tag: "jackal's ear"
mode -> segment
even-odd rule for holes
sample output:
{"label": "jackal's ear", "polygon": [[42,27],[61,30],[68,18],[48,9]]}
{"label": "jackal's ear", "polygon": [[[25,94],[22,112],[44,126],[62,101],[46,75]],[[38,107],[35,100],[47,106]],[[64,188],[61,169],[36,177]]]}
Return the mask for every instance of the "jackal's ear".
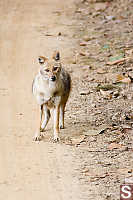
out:
{"label": "jackal's ear", "polygon": [[46,57],[40,56],[39,56],[38,60],[40,64],[44,64],[48,59]]}
{"label": "jackal's ear", "polygon": [[59,51],[55,51],[52,58],[56,61],[59,61],[60,59],[60,55]]}

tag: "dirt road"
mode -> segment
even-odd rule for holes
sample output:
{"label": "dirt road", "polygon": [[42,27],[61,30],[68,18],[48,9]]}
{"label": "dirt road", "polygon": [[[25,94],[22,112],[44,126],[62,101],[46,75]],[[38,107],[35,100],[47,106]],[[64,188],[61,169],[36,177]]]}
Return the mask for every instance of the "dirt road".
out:
{"label": "dirt road", "polygon": [[[38,199],[57,200],[80,199],[81,194],[78,179],[73,173],[75,168],[73,151],[71,147],[59,144],[54,144],[48,140],[52,135],[51,124],[49,125],[47,141],[43,141],[39,143],[32,142],[32,138],[36,129],[37,111],[38,108],[31,92],[31,88],[32,80],[38,69],[37,59],[39,55],[49,56],[54,49],[59,49],[65,61],[73,52],[74,40],[70,40],[73,30],[71,29],[72,17],[75,7],[73,0],[66,1],[54,0],[30,0],[28,1],[24,0],[12,1],[4,0],[0,2],[0,25],[1,29],[0,36],[0,57],[1,61],[0,80],[0,103],[1,117],[0,152],[0,200],[18,200],[16,199],[34,200]],[[67,128],[66,132],[68,132],[70,127]],[[69,32],[70,37],[66,36]]]}

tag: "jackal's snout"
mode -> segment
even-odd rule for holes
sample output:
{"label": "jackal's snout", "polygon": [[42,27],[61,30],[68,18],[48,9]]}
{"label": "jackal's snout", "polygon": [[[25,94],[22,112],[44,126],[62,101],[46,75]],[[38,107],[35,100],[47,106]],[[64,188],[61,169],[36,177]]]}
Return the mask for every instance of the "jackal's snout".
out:
{"label": "jackal's snout", "polygon": [[54,81],[52,82],[56,81],[56,76],[53,75],[50,77],[50,81]]}

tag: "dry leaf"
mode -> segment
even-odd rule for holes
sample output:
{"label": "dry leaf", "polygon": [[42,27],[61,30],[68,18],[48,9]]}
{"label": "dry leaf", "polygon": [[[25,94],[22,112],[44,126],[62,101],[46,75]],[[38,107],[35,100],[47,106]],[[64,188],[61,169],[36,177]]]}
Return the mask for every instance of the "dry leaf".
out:
{"label": "dry leaf", "polygon": [[117,74],[117,81],[120,81],[125,78],[124,76],[119,74],[118,76]]}
{"label": "dry leaf", "polygon": [[108,129],[110,127],[106,125],[103,125],[101,126],[96,130],[94,129],[91,130],[91,129],[86,132],[85,133],[86,137],[87,136],[90,135],[88,136],[93,136],[104,133],[104,131]]}
{"label": "dry leaf", "polygon": [[131,120],[133,120],[133,115],[131,115]]}
{"label": "dry leaf", "polygon": [[118,149],[122,148],[122,145],[117,143],[112,143],[108,146],[109,150]]}
{"label": "dry leaf", "polygon": [[117,172],[121,174],[125,174],[123,175],[130,173],[132,173],[132,169],[124,168],[120,169],[118,169]]}
{"label": "dry leaf", "polygon": [[87,90],[88,91],[82,91],[81,90],[80,95],[87,95],[91,93]]}
{"label": "dry leaf", "polygon": [[[129,178],[125,178],[125,183],[133,184],[133,177],[127,177]],[[132,171],[133,171],[133,170],[132,169]]]}
{"label": "dry leaf", "polygon": [[117,82],[125,83],[130,84],[131,82],[131,81],[130,77],[121,75],[117,75]]}
{"label": "dry leaf", "polygon": [[106,9],[107,5],[104,3],[97,3],[95,6],[95,10],[98,11],[104,11]]}
{"label": "dry leaf", "polygon": [[112,91],[105,91],[101,89],[100,88],[100,92],[104,98],[109,99],[113,98],[112,97]]}
{"label": "dry leaf", "polygon": [[127,50],[126,53],[127,54],[131,57],[133,56],[133,49],[129,49],[131,50]]}
{"label": "dry leaf", "polygon": [[83,38],[83,40],[87,42],[91,40],[95,39],[95,37],[91,37],[87,35],[86,34]]}
{"label": "dry leaf", "polygon": [[97,70],[97,73],[100,74],[105,74],[106,72],[106,70],[100,68],[100,69]]}
{"label": "dry leaf", "polygon": [[73,145],[77,145],[84,141],[85,137],[85,135],[83,135],[73,138],[71,138],[71,141]]}
{"label": "dry leaf", "polygon": [[84,168],[82,171],[82,173],[88,173],[90,170],[88,168]]}
{"label": "dry leaf", "polygon": [[131,83],[131,79],[128,77],[126,77],[120,81],[123,83],[131,84],[129,83]]}
{"label": "dry leaf", "polygon": [[133,129],[131,128],[123,128],[123,131],[122,132],[126,134],[133,134]]}
{"label": "dry leaf", "polygon": [[78,45],[82,46],[86,46],[88,44],[83,42],[82,42]]}
{"label": "dry leaf", "polygon": [[92,176],[90,179],[91,182],[101,179],[105,178],[106,177],[110,175],[107,173],[102,173],[104,174],[99,174],[95,176]]}
{"label": "dry leaf", "polygon": [[[82,69],[86,70],[91,69],[91,66],[89,65],[81,65]],[[94,80],[94,78],[90,78],[90,80]],[[88,76],[89,75],[85,76],[88,77]]]}
{"label": "dry leaf", "polygon": [[112,65],[122,63],[126,61],[126,60],[130,60],[130,57],[126,57],[128,58],[122,58],[118,60],[107,62],[107,65]]}
{"label": "dry leaf", "polygon": [[84,56],[86,56],[86,53],[84,52],[79,52],[79,55]]}

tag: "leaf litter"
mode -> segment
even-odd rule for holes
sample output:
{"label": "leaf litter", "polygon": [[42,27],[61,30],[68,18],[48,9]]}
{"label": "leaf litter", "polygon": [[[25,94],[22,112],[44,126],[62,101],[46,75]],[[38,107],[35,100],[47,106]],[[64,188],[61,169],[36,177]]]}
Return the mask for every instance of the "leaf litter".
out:
{"label": "leaf litter", "polygon": [[[97,199],[107,199],[108,197],[105,193],[108,184],[108,190],[111,199],[118,199],[118,193],[115,188],[119,188],[120,183],[124,182],[125,176],[132,175],[133,158],[132,157],[133,147],[132,143],[133,139],[133,96],[132,92],[133,86],[132,80],[133,76],[133,56],[132,29],[132,24],[128,23],[132,21],[133,15],[132,11],[133,6],[130,0],[126,1],[122,0],[118,1],[105,0],[81,0],[77,6],[77,12],[74,13],[77,20],[78,18],[79,29],[76,29],[77,43],[76,51],[78,56],[75,63],[72,67],[73,72],[72,75],[74,80],[72,93],[74,100],[73,104],[70,99],[73,110],[70,115],[70,120],[75,119],[74,127],[78,126],[79,130],[75,130],[74,135],[70,137],[66,137],[66,142],[67,143],[75,148],[78,156],[83,158],[77,160],[80,162],[79,167],[79,171],[81,171],[81,175],[80,179],[82,184],[87,183],[88,185],[93,184],[98,186],[97,195]],[[83,66],[88,66],[85,70]],[[91,192],[96,192],[93,188]]]}

